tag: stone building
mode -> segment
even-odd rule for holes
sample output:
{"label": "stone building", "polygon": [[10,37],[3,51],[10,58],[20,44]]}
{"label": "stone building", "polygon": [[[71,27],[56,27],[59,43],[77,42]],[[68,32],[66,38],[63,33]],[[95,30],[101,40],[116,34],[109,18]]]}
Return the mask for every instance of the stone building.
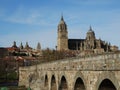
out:
{"label": "stone building", "polygon": [[63,16],[62,16],[60,21],[58,25],[58,30],[57,34],[58,32],[57,45],[57,50],[77,50],[86,52],[99,53],[114,51],[117,51],[118,49],[118,47],[116,46],[112,47],[114,46],[111,46],[111,44],[100,39],[96,39],[95,33],[92,28],[91,25],[87,33],[86,34],[86,38],[84,39],[68,39],[68,35],[67,26],[63,18]]}
{"label": "stone building", "polygon": [[40,43],[37,44],[37,48],[35,49],[32,48],[28,43],[27,41],[24,47],[21,41],[21,43],[20,46],[17,46],[15,41],[14,40],[12,47],[5,48],[8,50],[8,51],[10,55],[14,55],[27,56],[40,56],[41,54],[41,47]]}

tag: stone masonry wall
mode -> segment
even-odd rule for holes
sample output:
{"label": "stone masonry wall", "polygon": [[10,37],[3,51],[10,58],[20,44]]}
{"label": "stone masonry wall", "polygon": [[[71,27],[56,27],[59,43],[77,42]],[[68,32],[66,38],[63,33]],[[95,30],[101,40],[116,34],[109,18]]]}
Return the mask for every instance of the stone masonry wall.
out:
{"label": "stone masonry wall", "polygon": [[[28,87],[29,85],[33,90],[50,90],[51,86],[51,78],[54,74],[55,77],[57,89],[58,90],[62,76],[64,76],[65,77],[67,82],[68,90],[74,90],[74,85],[77,78],[79,77],[83,80],[85,87],[86,90],[98,90],[98,88],[102,80],[106,79],[106,78],[112,81],[114,85],[117,89],[118,90],[120,90],[120,56],[119,52],[118,54],[109,53],[111,54],[100,55],[85,57],[79,58],[81,57],[67,59],[63,60],[60,60],[52,62],[42,63],[38,65],[27,67],[21,67],[19,70],[19,85],[24,85]],[[49,76],[48,77],[48,85],[47,89],[46,89],[44,85],[45,81],[45,75]],[[31,82],[30,80],[31,77]]]}

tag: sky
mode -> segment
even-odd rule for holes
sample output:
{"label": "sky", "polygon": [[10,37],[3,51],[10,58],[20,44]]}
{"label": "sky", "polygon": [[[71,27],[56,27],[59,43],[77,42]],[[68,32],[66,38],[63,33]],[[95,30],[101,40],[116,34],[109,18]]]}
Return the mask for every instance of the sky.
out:
{"label": "sky", "polygon": [[84,39],[89,28],[91,26],[95,33],[97,39],[101,38],[103,40],[112,44],[110,45],[117,45],[119,48],[120,46],[120,0],[0,0],[0,47],[10,47],[12,46],[14,41],[16,41],[18,47],[22,41],[23,45],[25,45],[27,41],[31,47],[35,48],[37,47],[37,43],[40,42],[41,46],[43,49],[48,48],[54,49],[57,44],[57,27],[60,21],[61,17],[62,14],[67,25],[68,31],[68,36],[69,38],[80,39]]}

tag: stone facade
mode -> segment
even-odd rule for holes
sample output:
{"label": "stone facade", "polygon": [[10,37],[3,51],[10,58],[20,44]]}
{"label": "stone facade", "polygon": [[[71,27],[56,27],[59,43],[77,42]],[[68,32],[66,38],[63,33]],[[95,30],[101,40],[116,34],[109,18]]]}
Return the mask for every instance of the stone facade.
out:
{"label": "stone facade", "polygon": [[97,53],[101,53],[106,52],[117,51],[118,49],[118,47],[116,46],[111,46],[111,44],[100,39],[96,39],[96,37],[94,31],[93,32],[91,25],[87,33],[86,34],[86,38],[84,39],[68,39],[68,35],[67,26],[63,18],[63,17],[62,15],[61,20],[58,26],[58,37],[57,42],[58,40],[57,46],[57,50],[64,50],[62,49],[67,50],[80,50],[82,52],[87,52],[88,54],[88,52],[92,53],[90,52]]}
{"label": "stone facade", "polygon": [[21,67],[19,70],[19,85],[25,85],[26,87],[30,86],[32,89],[33,90],[120,90],[120,53],[114,54],[116,53],[107,53],[109,54],[100,55],[85,57],[80,57],[72,58],[64,60],[60,60],[51,62],[41,63],[41,64],[29,67]]}

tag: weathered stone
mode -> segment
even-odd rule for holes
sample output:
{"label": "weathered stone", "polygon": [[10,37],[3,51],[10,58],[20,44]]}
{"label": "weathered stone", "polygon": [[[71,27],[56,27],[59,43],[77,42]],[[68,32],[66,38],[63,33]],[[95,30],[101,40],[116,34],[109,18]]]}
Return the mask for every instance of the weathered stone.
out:
{"label": "weathered stone", "polygon": [[[62,89],[64,86],[64,85],[68,88],[63,90],[78,90],[73,88],[77,87],[75,88],[80,87],[75,84],[77,80],[77,79],[84,83],[80,84],[84,89],[82,90],[98,90],[98,89],[103,81],[106,80],[111,81],[113,85],[114,85],[116,89],[113,89],[114,90],[120,90],[120,53],[116,54],[110,53],[109,54],[93,56],[81,58],[75,58],[62,60],[51,62],[42,63],[36,66],[26,67],[21,67],[19,70],[19,75],[20,73],[19,80],[19,85],[24,85],[28,87],[30,84],[30,86],[33,90],[37,90],[34,88],[39,88],[39,90],[51,90],[51,85],[54,81],[54,87],[58,88],[55,90],[60,90],[60,87],[62,78],[64,77],[66,81],[65,81],[66,83],[61,85]],[[29,75],[32,75],[30,74],[34,74],[36,78],[33,78],[31,82],[29,82]],[[45,88],[45,82],[46,82],[45,78],[47,77],[47,85]],[[54,80],[52,80],[52,77],[54,77]],[[63,81],[64,83],[64,78]],[[78,79],[79,78],[81,79]]]}

